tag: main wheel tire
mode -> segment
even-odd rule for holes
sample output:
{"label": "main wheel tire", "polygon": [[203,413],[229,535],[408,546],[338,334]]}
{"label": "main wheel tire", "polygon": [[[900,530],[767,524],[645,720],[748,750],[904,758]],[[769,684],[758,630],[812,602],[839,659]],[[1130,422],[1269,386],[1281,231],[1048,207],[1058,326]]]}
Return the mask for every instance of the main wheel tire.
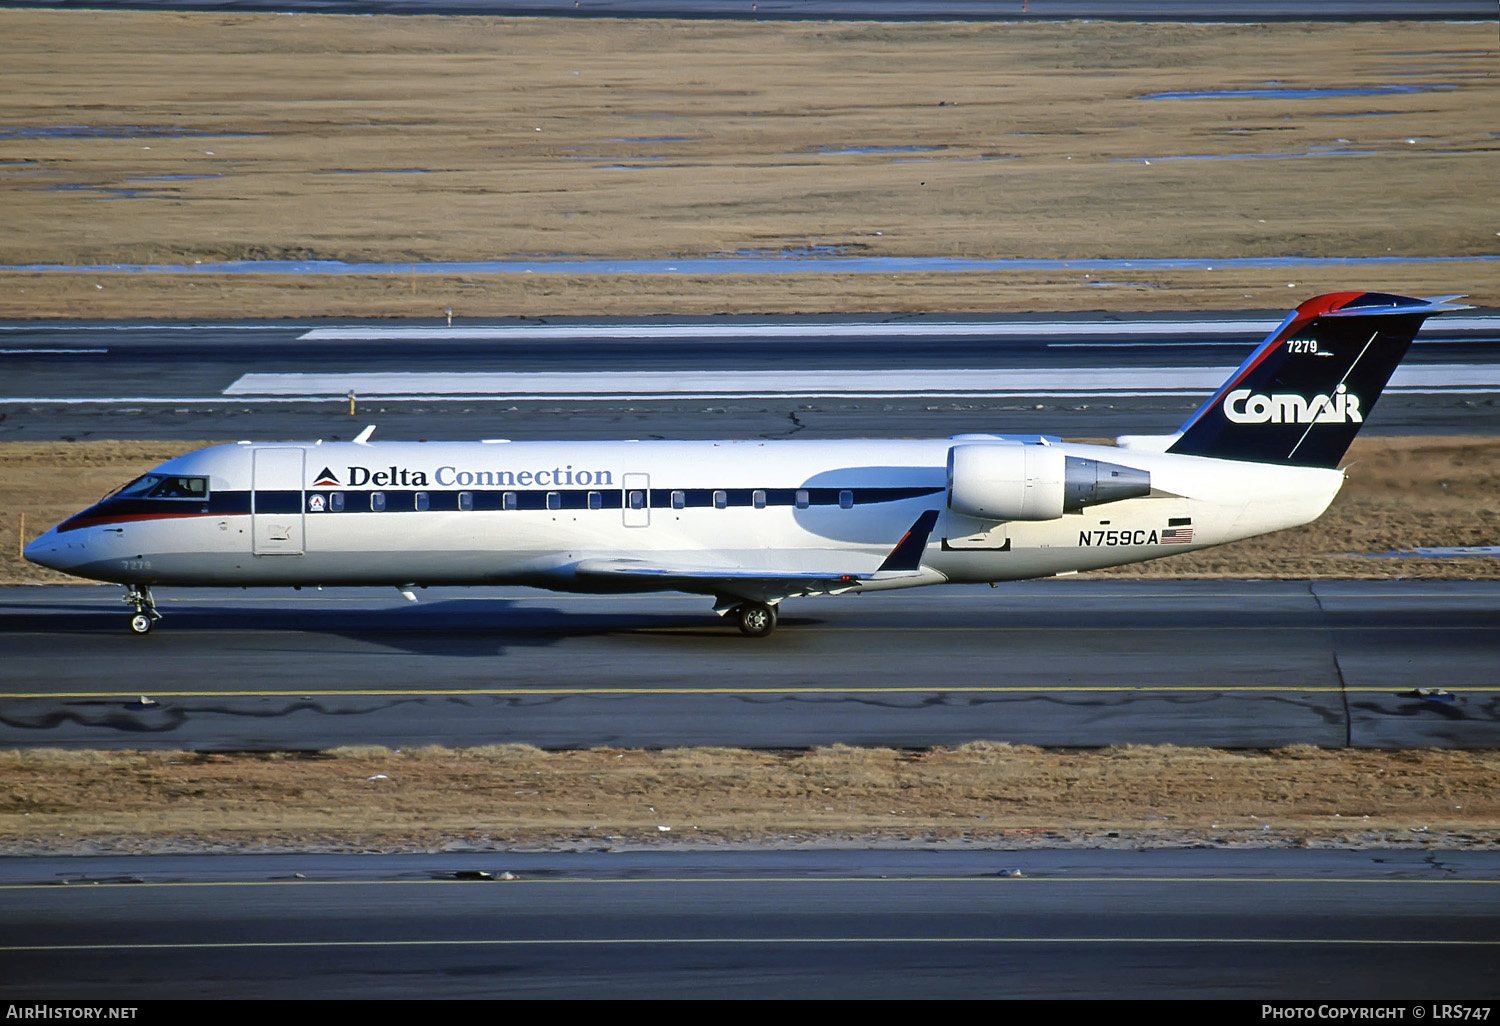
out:
{"label": "main wheel tire", "polygon": [[741,634],[751,637],[765,637],[772,633],[777,623],[777,615],[774,607],[763,603],[747,603],[738,607],[736,613]]}
{"label": "main wheel tire", "polygon": [[143,613],[137,613],[130,619],[130,628],[132,632],[143,635],[149,633],[153,625],[153,621],[151,617]]}

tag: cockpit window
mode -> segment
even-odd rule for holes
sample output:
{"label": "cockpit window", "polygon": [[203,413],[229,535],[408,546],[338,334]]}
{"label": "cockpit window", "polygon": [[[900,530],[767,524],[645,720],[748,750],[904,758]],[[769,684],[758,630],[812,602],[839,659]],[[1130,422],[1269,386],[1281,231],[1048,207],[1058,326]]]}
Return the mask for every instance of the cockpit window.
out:
{"label": "cockpit window", "polygon": [[208,496],[208,479],[204,477],[188,477],[171,476],[163,478],[149,493],[150,498],[169,498],[202,499]]}
{"label": "cockpit window", "polygon": [[118,497],[138,497],[148,495],[154,487],[163,481],[163,476],[156,474],[146,474],[125,485],[112,494]]}
{"label": "cockpit window", "polygon": [[203,499],[208,496],[208,478],[176,476],[157,474],[146,474],[126,485],[114,493],[114,497],[131,498],[166,498]]}

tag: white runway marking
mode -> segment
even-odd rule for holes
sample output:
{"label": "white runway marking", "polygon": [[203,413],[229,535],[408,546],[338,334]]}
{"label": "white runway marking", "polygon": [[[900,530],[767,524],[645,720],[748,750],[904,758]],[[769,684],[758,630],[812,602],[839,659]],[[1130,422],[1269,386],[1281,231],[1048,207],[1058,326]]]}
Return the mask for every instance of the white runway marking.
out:
{"label": "white runway marking", "polygon": [[[1007,338],[1044,336],[1187,335],[1200,332],[1211,336],[1229,332],[1265,335],[1277,326],[1279,318],[1182,320],[943,322],[816,322],[801,324],[727,322],[557,325],[423,326],[354,326],[315,328],[298,337],[305,341],[441,339],[455,341],[523,341],[613,339],[690,340],[756,338],[945,337]],[[1500,317],[1449,317],[1435,323],[1445,330],[1500,330]]]}
{"label": "white runway marking", "polygon": [[[744,394],[729,396],[720,393],[606,394],[538,394],[486,393],[442,394],[433,393],[355,394],[360,403],[375,402],[579,402],[602,401],[640,402],[657,401],[706,401],[840,398],[845,399],[887,399],[1066,398],[1097,398],[1101,392],[1039,392],[1005,393],[962,392],[892,393],[838,393],[833,396],[819,392],[777,392],[762,395]],[[291,394],[270,396],[254,395],[175,397],[0,397],[0,405],[125,405],[128,410],[132,406],[232,406],[311,404],[347,401],[347,392],[307,395]],[[1111,392],[1106,394],[1113,398],[1186,396],[1203,398],[1205,391],[1156,390],[1148,392]],[[1465,394],[1483,394],[1500,389],[1469,388],[1460,390]],[[1454,390],[1409,390],[1417,393]]]}
{"label": "white runway marking", "polygon": [[6,348],[0,350],[0,355],[25,355],[48,354],[104,354],[108,352],[108,348]]}
{"label": "white runway marking", "polygon": [[1204,340],[1178,341],[1125,342],[1113,341],[1069,342],[1047,342],[1045,348],[1082,348],[1105,349],[1132,348],[1160,348],[1214,346],[1233,347],[1243,350],[1247,346],[1243,340]]}
{"label": "white runway marking", "polygon": [[[466,396],[626,399],[808,397],[924,397],[1144,395],[1208,393],[1224,383],[1233,367],[1158,367],[1154,368],[826,370],[458,373],[448,372],[254,373],[243,375],[224,391],[225,396],[411,396],[415,397]],[[1399,367],[1389,389],[1396,391],[1450,390],[1500,387],[1500,366],[1449,364]]]}
{"label": "white runway marking", "polygon": [[436,326],[361,326],[316,328],[299,337],[307,341],[429,339],[493,341],[621,339],[690,340],[744,338],[937,337],[1003,337],[1045,335],[1181,334],[1199,330],[1265,333],[1276,326],[1276,320],[1229,320],[1194,322],[1175,321],[1003,322],[817,322],[801,324],[732,322],[726,323],[549,325]]}
{"label": "white runway marking", "polygon": [[190,322],[144,324],[140,323],[120,324],[77,324],[69,322],[40,321],[26,324],[0,325],[0,332],[29,332],[66,331],[70,333],[110,332],[123,333],[150,331],[282,331],[306,329],[307,325],[292,323],[247,324]]}

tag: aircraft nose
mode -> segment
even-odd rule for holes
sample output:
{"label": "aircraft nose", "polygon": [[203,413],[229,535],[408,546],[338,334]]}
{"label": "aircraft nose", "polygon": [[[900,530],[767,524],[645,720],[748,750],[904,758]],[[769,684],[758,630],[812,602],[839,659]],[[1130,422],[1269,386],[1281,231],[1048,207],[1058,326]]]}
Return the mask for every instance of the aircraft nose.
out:
{"label": "aircraft nose", "polygon": [[24,558],[28,561],[50,569],[65,571],[71,561],[66,554],[66,548],[60,543],[55,530],[50,530],[25,546],[23,552]]}

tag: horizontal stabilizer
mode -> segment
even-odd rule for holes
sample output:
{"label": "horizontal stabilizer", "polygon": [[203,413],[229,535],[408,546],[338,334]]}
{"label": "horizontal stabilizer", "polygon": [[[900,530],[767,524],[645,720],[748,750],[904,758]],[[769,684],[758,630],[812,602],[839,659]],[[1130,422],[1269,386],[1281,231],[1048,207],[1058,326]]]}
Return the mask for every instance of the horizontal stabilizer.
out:
{"label": "horizontal stabilizer", "polygon": [[1165,452],[1180,438],[1180,434],[1173,434],[1165,435],[1126,435],[1118,436],[1115,441],[1117,447],[1131,450],[1151,452]]}
{"label": "horizontal stabilizer", "polygon": [[[1385,304],[1373,303],[1353,304],[1327,313],[1322,316],[1330,317],[1420,315],[1424,317],[1433,314],[1473,309],[1472,305],[1453,303],[1452,300],[1463,298],[1462,294],[1421,299],[1409,299],[1404,297],[1382,296],[1391,302]],[[1367,300],[1378,294],[1366,294]]]}

